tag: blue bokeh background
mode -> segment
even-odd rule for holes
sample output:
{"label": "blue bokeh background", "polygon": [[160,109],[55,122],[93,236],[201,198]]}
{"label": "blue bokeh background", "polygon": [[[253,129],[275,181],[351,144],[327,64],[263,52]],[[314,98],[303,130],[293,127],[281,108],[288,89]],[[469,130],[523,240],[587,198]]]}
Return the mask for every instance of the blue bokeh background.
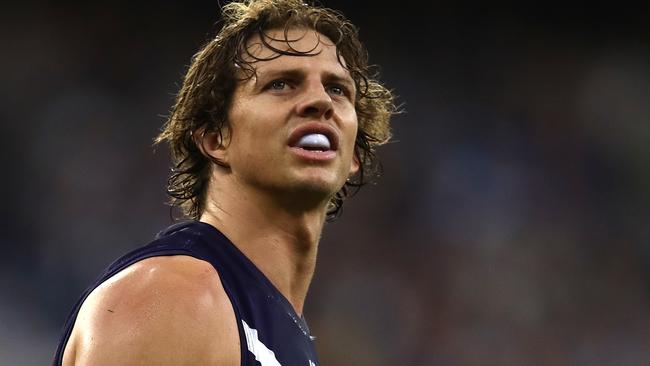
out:
{"label": "blue bokeh background", "polygon": [[[306,316],[316,336],[322,365],[456,365],[645,365],[650,358],[650,98],[650,13],[647,6],[586,4],[582,7],[544,5],[516,8],[407,1],[397,3],[326,1],[326,5],[342,10],[357,24],[385,83],[394,88],[406,112],[394,118],[395,141],[380,151],[385,173],[377,185],[367,186],[345,206],[342,219],[325,227],[316,275],[307,303]],[[3,203],[0,207],[0,365],[49,365],[65,317],[84,287],[115,257],[145,242],[171,222],[163,191],[168,171],[168,151],[152,148],[152,140],[163,123],[190,57],[212,33],[219,14],[216,2],[24,2],[8,4],[0,15],[1,44],[0,123]]]}

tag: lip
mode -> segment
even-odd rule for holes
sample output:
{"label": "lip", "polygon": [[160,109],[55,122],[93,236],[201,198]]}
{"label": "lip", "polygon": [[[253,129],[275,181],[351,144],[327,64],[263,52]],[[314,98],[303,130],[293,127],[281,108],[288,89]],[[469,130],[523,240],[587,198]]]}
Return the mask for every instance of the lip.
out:
{"label": "lip", "polygon": [[[326,154],[329,155],[330,153],[334,154],[338,150],[339,142],[339,137],[337,132],[330,124],[315,122],[301,124],[290,133],[287,145],[293,149],[303,151],[310,154],[300,154],[303,155],[313,155],[318,156]],[[304,135],[315,133],[326,135],[330,142],[330,149],[326,151],[313,151],[307,150],[297,147],[298,142]]]}
{"label": "lip", "polygon": [[336,151],[332,150],[322,151],[313,151],[304,149],[297,147],[290,147],[290,151],[297,156],[305,160],[312,162],[326,162],[330,161],[336,157]]}

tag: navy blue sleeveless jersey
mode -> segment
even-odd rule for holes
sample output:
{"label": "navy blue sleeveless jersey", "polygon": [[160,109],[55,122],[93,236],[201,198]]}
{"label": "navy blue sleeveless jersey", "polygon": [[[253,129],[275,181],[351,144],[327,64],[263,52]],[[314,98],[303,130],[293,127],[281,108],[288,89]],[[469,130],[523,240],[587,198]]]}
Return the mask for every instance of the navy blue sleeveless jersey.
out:
{"label": "navy blue sleeveless jersey", "polygon": [[54,366],[61,366],[63,353],[82,303],[95,288],[114,275],[134,263],[150,257],[175,255],[186,255],[209,262],[219,274],[223,287],[233,306],[238,326],[241,348],[241,366],[317,366],[318,362],[310,332],[303,318],[298,316],[289,302],[248,258],[220,232],[210,225],[201,222],[191,221],[174,225],[158,234],[155,240],[145,246],[128,253],[111,264],[92,286],[87,289],[73,309],[65,324],[54,360]]}

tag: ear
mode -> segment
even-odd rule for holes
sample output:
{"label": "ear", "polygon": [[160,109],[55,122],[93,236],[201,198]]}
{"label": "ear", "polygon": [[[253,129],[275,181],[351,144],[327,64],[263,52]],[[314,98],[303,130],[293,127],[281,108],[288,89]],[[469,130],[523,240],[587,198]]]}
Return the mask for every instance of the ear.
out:
{"label": "ear", "polygon": [[358,155],[355,150],[355,154],[354,152],[353,157],[351,164],[349,173],[348,177],[352,177],[354,175],[359,171],[360,167],[360,161],[358,157]]}
{"label": "ear", "polygon": [[194,132],[193,137],[195,144],[202,154],[215,163],[222,166],[228,166],[228,151],[227,147],[229,143],[230,134],[228,128],[224,126],[221,131],[209,131],[204,126]]}

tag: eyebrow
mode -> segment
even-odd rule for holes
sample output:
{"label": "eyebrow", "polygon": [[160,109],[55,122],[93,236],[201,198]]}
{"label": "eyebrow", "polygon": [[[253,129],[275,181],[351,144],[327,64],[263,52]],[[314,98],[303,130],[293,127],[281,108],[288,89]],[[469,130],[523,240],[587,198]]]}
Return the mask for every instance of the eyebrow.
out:
{"label": "eyebrow", "polygon": [[[255,80],[256,87],[259,86],[259,81],[265,82],[270,79],[274,79],[280,77],[284,77],[292,79],[301,80],[305,78],[307,73],[303,69],[297,68],[291,69],[278,69],[261,72],[257,72],[258,77]],[[353,92],[356,91],[356,85],[353,79],[348,75],[344,76],[338,73],[328,71],[324,71],[322,77],[322,78],[328,82],[333,82],[343,84],[351,89]]]}

